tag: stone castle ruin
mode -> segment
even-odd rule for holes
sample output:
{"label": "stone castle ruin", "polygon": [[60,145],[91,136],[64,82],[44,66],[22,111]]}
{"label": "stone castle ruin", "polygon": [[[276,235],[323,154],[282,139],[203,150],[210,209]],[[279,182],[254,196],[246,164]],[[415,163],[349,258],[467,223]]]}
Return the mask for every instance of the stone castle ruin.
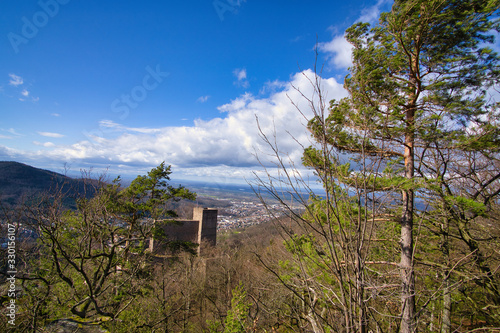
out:
{"label": "stone castle ruin", "polygon": [[198,251],[199,256],[202,253],[204,245],[216,246],[217,224],[217,218],[218,210],[216,209],[197,207],[193,207],[193,220],[179,220],[157,221],[157,225],[161,230],[161,236],[153,237],[150,239],[149,246],[150,251],[155,254],[160,254],[165,253],[166,247],[166,241],[187,241],[199,244]]}

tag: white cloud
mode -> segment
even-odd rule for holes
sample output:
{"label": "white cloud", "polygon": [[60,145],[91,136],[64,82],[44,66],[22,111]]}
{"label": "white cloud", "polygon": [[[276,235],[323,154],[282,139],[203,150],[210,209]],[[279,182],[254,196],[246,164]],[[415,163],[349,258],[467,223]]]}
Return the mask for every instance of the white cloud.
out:
{"label": "white cloud", "polygon": [[33,141],[33,144],[38,146],[49,147],[47,148],[54,147],[55,145],[55,144],[51,142],[46,142],[42,143],[37,141]]}
{"label": "white cloud", "polygon": [[237,79],[238,80],[233,83],[244,88],[248,88],[249,87],[249,83],[247,79],[247,73],[246,69],[235,69],[234,71],[233,69],[233,74]]}
{"label": "white cloud", "polygon": [[12,134],[17,136],[21,136],[23,134],[18,133],[14,128],[11,128],[6,131]]}
{"label": "white cloud", "polygon": [[98,122],[100,127],[108,128],[112,128],[119,129],[123,126],[111,120],[102,120]]}
{"label": "white cloud", "polygon": [[13,128],[8,128],[10,129],[0,129],[0,131],[6,132],[12,135],[19,137],[19,136],[23,136],[23,135],[19,133]]}
{"label": "white cloud", "polygon": [[207,96],[202,96],[197,99],[198,102],[203,103],[207,102],[210,97],[209,95],[205,95]]}
{"label": "white cloud", "polygon": [[[347,68],[352,65],[352,46],[345,38],[343,34],[341,35],[335,34],[330,42],[320,43],[318,44],[319,50],[325,53],[330,65],[334,68]],[[392,0],[378,0],[375,5],[362,9],[360,17],[355,22],[367,22],[371,24],[376,24],[383,8],[392,3]]]}
{"label": "white cloud", "polygon": [[[9,83],[9,85],[16,87],[16,88],[20,86],[24,84],[24,81],[22,77],[11,73],[12,74],[8,74],[10,78]],[[37,102],[39,101],[39,97],[32,97],[29,99],[30,93],[26,88],[25,88],[20,91],[20,94],[23,96],[18,98],[19,101],[23,102],[27,100],[31,99],[32,102]]]}
{"label": "white cloud", "polygon": [[65,136],[63,135],[58,133],[46,132],[36,132],[40,135],[46,137],[57,138],[61,138]]}
{"label": "white cloud", "polygon": [[99,128],[101,128],[105,133],[109,133],[110,131],[121,132],[135,132],[147,134],[156,133],[161,131],[161,129],[149,128],[141,128],[127,127],[117,123],[111,120],[103,120],[99,121]]}
{"label": "white cloud", "polygon": [[233,72],[233,73],[237,78],[239,80],[243,80],[247,78],[247,74],[246,69],[235,69]]}
{"label": "white cloud", "polygon": [[9,79],[9,84],[14,86],[18,86],[23,84],[23,78],[14,74],[9,74],[10,80]]}
{"label": "white cloud", "polygon": [[357,22],[367,22],[373,24],[377,22],[380,15],[382,9],[381,8],[393,2],[392,0],[378,0],[376,4],[370,7],[366,8],[365,8],[361,11],[361,15]]}
{"label": "white cloud", "polygon": [[259,93],[263,95],[263,94],[274,93],[279,90],[286,88],[289,83],[277,80],[273,80],[275,81],[270,81],[266,82],[262,88],[260,89]]}
{"label": "white cloud", "polygon": [[52,113],[51,116],[56,117],[60,117],[60,114],[56,113]]}
{"label": "white cloud", "polygon": [[336,68],[347,68],[352,65],[352,45],[347,41],[343,35],[333,37],[333,40],[329,42],[325,43],[319,43],[318,47],[320,51],[327,53],[327,57],[331,65]]}

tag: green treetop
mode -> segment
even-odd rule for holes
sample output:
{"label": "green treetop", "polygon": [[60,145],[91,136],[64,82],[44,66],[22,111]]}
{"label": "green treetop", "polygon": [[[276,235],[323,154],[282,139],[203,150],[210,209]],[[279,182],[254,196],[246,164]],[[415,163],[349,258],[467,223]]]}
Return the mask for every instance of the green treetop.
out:
{"label": "green treetop", "polygon": [[[493,42],[493,31],[499,31],[499,23],[496,17],[500,4],[499,0],[415,0],[401,1],[397,0],[389,13],[382,13],[378,25],[371,27],[366,23],[357,23],[346,31],[346,38],[353,46],[352,58],[353,63],[344,85],[350,97],[331,102],[329,115],[326,119],[314,118],[309,125],[315,138],[357,158],[358,168],[363,169],[363,160],[379,160],[386,167],[384,173],[372,178],[372,190],[389,189],[400,193],[401,217],[401,260],[400,264],[401,284],[401,332],[415,332],[416,325],[413,224],[414,226],[415,193],[422,185],[415,174],[425,174],[425,161],[431,151],[439,149],[481,150],[495,153],[500,148],[497,105],[489,96],[489,91],[497,82],[499,76],[498,55],[487,45]],[[304,158],[306,164],[313,166],[320,161],[321,152],[315,149],[307,149]],[[347,179],[338,179],[344,183],[355,184]]]}

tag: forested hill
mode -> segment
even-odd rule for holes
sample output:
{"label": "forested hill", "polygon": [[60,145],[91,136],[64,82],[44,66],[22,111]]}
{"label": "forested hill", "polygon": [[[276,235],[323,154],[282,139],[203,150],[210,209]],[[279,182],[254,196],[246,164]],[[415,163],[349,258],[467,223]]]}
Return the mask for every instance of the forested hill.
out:
{"label": "forested hill", "polygon": [[15,205],[31,197],[51,191],[62,187],[70,195],[83,191],[83,181],[74,179],[58,173],[33,167],[19,162],[4,161],[0,161],[0,202]]}

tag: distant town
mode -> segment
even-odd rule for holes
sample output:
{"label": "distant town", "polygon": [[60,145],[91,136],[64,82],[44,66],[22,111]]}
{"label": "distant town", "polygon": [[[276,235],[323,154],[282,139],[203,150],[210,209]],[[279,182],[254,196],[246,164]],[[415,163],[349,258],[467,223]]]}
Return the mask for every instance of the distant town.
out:
{"label": "distant town", "polygon": [[[233,229],[242,228],[268,222],[275,218],[283,217],[287,215],[286,209],[283,205],[279,203],[265,192],[261,193],[266,204],[263,204],[252,188],[247,184],[236,185],[234,184],[220,184],[208,183],[185,182],[182,184],[199,195],[196,204],[218,209],[218,222],[217,231],[222,232]],[[303,205],[298,204],[297,200],[286,202],[295,210],[299,210],[304,209]],[[303,197],[307,201],[307,194]],[[321,195],[321,191],[317,192]]]}
{"label": "distant town", "polygon": [[[218,230],[225,230],[250,226],[270,221],[272,218],[284,216],[285,214],[283,207],[277,204],[272,204],[267,207],[256,199],[253,201],[241,201],[225,199],[231,203],[231,208],[225,208],[219,212],[218,221]],[[270,214],[269,209],[274,213]]]}

